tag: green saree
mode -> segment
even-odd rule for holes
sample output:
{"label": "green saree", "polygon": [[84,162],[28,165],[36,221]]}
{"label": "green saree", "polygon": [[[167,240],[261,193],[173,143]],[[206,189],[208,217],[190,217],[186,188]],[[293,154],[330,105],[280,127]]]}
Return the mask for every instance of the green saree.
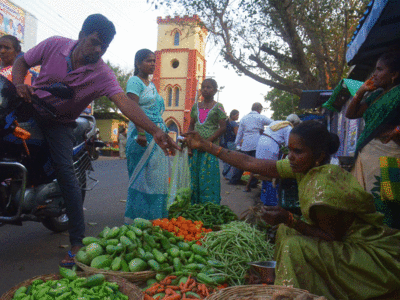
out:
{"label": "green saree", "polygon": [[364,191],[353,176],[336,165],[326,165],[312,169],[306,174],[296,174],[292,172],[288,160],[277,161],[278,172],[282,178],[296,178],[298,182],[299,194],[299,199],[304,221],[312,226],[313,222],[310,217],[310,208],[316,205],[323,205],[339,211],[350,212],[356,216],[354,221],[343,240],[330,242],[316,238],[305,236],[283,224],[279,226],[276,245],[276,253],[277,267],[275,285],[291,285],[297,288],[305,289],[314,294],[337,300],[342,299],[361,300],[385,295],[400,288],[400,231],[388,227],[382,224],[383,215],[375,211],[372,195]]}

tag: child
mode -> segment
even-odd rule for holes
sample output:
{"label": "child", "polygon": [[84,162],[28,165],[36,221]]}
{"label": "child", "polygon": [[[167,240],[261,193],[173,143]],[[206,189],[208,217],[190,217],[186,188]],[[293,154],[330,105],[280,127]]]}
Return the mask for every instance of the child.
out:
{"label": "child", "polygon": [[[203,98],[203,102],[198,102],[193,105],[191,112],[191,118],[189,131],[196,131],[205,139],[211,143],[219,145],[219,137],[226,131],[226,121],[227,117],[222,104],[218,103],[213,99],[218,89],[217,82],[213,79],[205,79],[202,84],[201,89],[201,94]],[[220,193],[220,179],[219,162],[218,158],[202,151],[194,150],[189,162],[191,175],[192,204],[211,202],[219,204],[221,200]]]}

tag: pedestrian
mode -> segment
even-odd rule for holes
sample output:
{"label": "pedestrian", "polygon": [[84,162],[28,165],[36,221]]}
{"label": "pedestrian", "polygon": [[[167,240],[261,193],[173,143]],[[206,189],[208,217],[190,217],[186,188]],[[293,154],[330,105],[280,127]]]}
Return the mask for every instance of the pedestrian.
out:
{"label": "pedestrian", "polygon": [[275,178],[294,178],[298,181],[299,199],[302,215],[301,219],[294,217],[292,213],[280,207],[263,206],[262,217],[270,225],[279,225],[276,238],[275,258],[277,262],[275,272],[275,285],[289,285],[332,300],[375,299],[398,299],[393,292],[400,292],[400,231],[384,225],[382,215],[376,211],[371,195],[365,191],[351,174],[338,166],[329,164],[330,156],[336,152],[340,144],[338,136],[330,133],[324,125],[314,120],[305,121],[293,128],[289,138],[289,152],[288,159],[278,160],[260,160],[244,154],[213,145],[205,141],[195,132],[186,134],[186,141],[189,147],[210,153],[238,168]]}
{"label": "pedestrian", "polygon": [[[235,109],[230,112],[229,118],[226,121],[226,130],[224,135],[222,135],[221,141],[220,145],[225,148],[232,150],[236,150],[236,148],[235,141],[239,125],[236,121],[239,119],[239,111]],[[222,174],[224,178],[228,180],[227,176],[230,170],[231,170],[231,166],[229,164],[223,163],[223,169]]]}
{"label": "pedestrian", "polygon": [[119,130],[118,139],[119,151],[119,155],[120,159],[125,159],[126,157],[126,151],[127,137],[126,128],[124,127],[120,127]]}
{"label": "pedestrian", "polygon": [[[19,96],[30,102],[33,92],[48,104],[53,106],[57,113],[57,118],[53,118],[38,106],[33,105],[40,117],[37,121],[48,143],[52,158],[56,171],[56,176],[66,204],[66,212],[69,219],[69,234],[71,249],[61,262],[61,266],[70,266],[74,264],[74,256],[81,247],[85,231],[82,193],[75,175],[72,156],[74,142],[72,132],[75,126],[75,120],[92,101],[102,96],[106,96],[113,101],[123,114],[150,133],[166,153],[170,148],[173,152],[177,146],[163,131],[150,121],[137,104],[128,98],[119,84],[114,73],[101,58],[106,51],[116,32],[113,23],[101,14],[95,14],[87,17],[83,24],[78,40],[57,36],[51,37],[43,41],[16,60],[13,67],[13,80]],[[74,92],[74,97],[70,99],[61,99],[41,90],[34,92],[34,88],[23,84],[25,75],[29,68],[41,64],[41,71],[35,82],[35,87],[40,88],[55,82],[62,82],[70,86]]]}
{"label": "pedestrian", "polygon": [[[281,151],[282,147],[287,147],[290,133],[293,127],[301,123],[300,118],[295,114],[291,114],[286,119],[286,121],[273,121],[262,133],[257,145],[256,154],[256,159],[264,159],[277,160],[282,159],[284,154]],[[262,181],[261,200],[265,205],[274,206],[278,205],[278,185],[274,179],[270,178]],[[249,183],[247,188],[250,189]]]}
{"label": "pedestrian", "polygon": [[[355,165],[352,171],[353,175],[357,178],[366,191],[373,193],[376,184],[381,185],[377,178],[381,176],[380,157],[400,158],[400,51],[393,52],[388,52],[380,56],[376,63],[375,71],[372,75],[359,89],[349,103],[346,113],[346,117],[350,119],[364,118],[365,124],[364,128],[357,141],[355,154],[356,158]],[[393,199],[386,199],[382,202],[380,196],[375,198],[375,204],[380,212],[384,213],[387,224],[392,227],[400,229],[400,193],[396,188],[392,188]],[[390,184],[386,181],[387,187],[397,185],[399,181],[398,176],[390,176],[394,180]],[[399,168],[396,162],[390,173],[399,173]]]}
{"label": "pedestrian", "polygon": [[[273,120],[261,114],[263,107],[261,103],[256,102],[252,106],[252,110],[248,115],[244,116],[240,122],[238,132],[236,137],[235,144],[240,147],[241,152],[251,156],[255,157],[258,141],[260,137],[260,132],[264,130],[264,126],[271,124]],[[239,183],[242,177],[243,171],[235,168],[232,173],[229,183],[235,185]],[[250,183],[250,187],[256,187],[258,180],[254,178],[252,172],[249,179]],[[249,191],[245,187],[244,191]]]}
{"label": "pedestrian", "polygon": [[[20,41],[15,37],[11,35],[5,35],[0,38],[0,75],[5,76],[8,80],[12,81],[12,73],[13,65],[15,61],[18,56],[22,55]],[[30,85],[32,84],[32,72],[28,71],[26,74],[24,83]]]}
{"label": "pedestrian", "polygon": [[[220,136],[223,135],[226,129],[226,121],[227,117],[222,104],[215,101],[213,96],[217,93],[218,87],[217,83],[214,79],[208,78],[203,81],[200,92],[203,100],[194,104],[191,111],[191,118],[189,127],[189,131],[197,131],[208,142],[218,145]],[[189,160],[191,179],[192,198],[191,199],[192,204],[211,202],[219,204],[221,200],[220,191],[220,177],[219,160],[215,157],[205,152],[194,150]]]}
{"label": "pedestrian", "polygon": [[[128,130],[127,149],[126,147],[128,172],[130,180],[130,184],[128,190],[128,196],[125,213],[125,223],[131,223],[133,219],[139,217],[151,220],[161,218],[167,217],[166,201],[168,188],[168,158],[162,153],[162,149],[155,144],[151,135],[143,128],[134,124],[133,122],[129,122]],[[128,97],[142,108],[145,114],[164,132],[169,132],[163,120],[162,115],[165,109],[163,98],[160,96],[154,84],[150,80],[150,76],[154,73],[156,62],[155,54],[151,50],[145,49],[140,49],[135,56],[135,65],[134,76],[129,78],[126,90]]]}

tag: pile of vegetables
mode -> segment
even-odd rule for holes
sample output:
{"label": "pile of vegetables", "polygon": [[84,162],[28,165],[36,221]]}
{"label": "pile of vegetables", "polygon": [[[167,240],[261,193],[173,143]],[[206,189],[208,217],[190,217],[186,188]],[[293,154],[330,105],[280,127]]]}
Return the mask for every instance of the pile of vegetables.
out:
{"label": "pile of vegetables", "polygon": [[97,237],[87,237],[83,239],[83,244],[87,246],[80,249],[76,256],[77,261],[95,268],[106,270],[130,272],[138,272],[150,270],[157,272],[156,279],[161,280],[167,275],[172,274],[177,276],[198,275],[202,273],[213,283],[218,284],[223,282],[227,278],[218,273],[213,266],[220,263],[208,259],[208,251],[203,247],[197,244],[196,241],[184,242],[182,238],[176,237],[171,233],[153,225],[150,221],[140,218],[136,218],[132,224],[119,227],[110,228],[106,227]]}
{"label": "pile of vegetables", "polygon": [[174,212],[169,211],[169,218],[177,218],[181,216],[186,219],[195,220],[201,221],[206,228],[211,228],[216,225],[220,225],[225,224],[238,219],[236,215],[228,206],[216,204],[209,202],[203,204],[197,204],[189,206],[186,210],[182,211]]}
{"label": "pile of vegetables", "polygon": [[241,285],[245,284],[245,276],[249,268],[248,262],[261,261],[268,261],[272,260],[274,252],[274,245],[266,240],[266,233],[258,230],[246,222],[235,221],[221,226],[221,230],[208,233],[203,240],[203,246],[207,249],[211,259],[219,261],[223,264],[214,267],[222,273],[227,274],[229,285]]}
{"label": "pile of vegetables", "polygon": [[175,198],[173,202],[169,208],[168,209],[169,213],[177,213],[177,212],[186,210],[189,206],[191,202],[191,196],[192,192],[190,188],[181,188],[177,190]]}
{"label": "pile of vegetables", "polygon": [[194,278],[188,277],[183,277],[179,278],[175,276],[170,275],[160,282],[155,282],[151,280],[147,281],[148,286],[145,290],[145,295],[144,300],[174,300],[197,299],[203,299],[210,295],[210,294],[214,292],[214,288],[209,288],[206,284],[198,282]]}
{"label": "pile of vegetables", "polygon": [[[203,227],[203,223],[201,221],[197,221],[187,220],[181,216],[180,217],[169,220],[165,218],[163,219],[157,219],[152,222],[153,226],[158,226],[165,230],[166,230],[172,233],[176,236],[181,237],[186,241],[192,241],[201,239],[207,233],[212,231],[211,229],[207,229]],[[197,243],[200,244],[202,243]]]}
{"label": "pile of vegetables", "polygon": [[63,278],[59,280],[49,280],[45,282],[40,279],[34,280],[29,287],[24,286],[17,289],[12,299],[15,300],[28,300],[33,299],[48,300],[57,299],[55,300],[84,299],[115,299],[128,300],[128,297],[119,291],[119,287],[117,283],[106,281],[105,276],[102,274],[93,275],[87,278],[82,277],[78,277],[75,271],[60,267],[60,274]]}

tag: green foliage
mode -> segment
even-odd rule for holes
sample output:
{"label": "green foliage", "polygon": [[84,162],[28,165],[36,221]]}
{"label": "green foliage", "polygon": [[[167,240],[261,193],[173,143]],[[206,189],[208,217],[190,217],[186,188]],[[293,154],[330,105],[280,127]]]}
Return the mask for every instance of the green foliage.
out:
{"label": "green foliage", "polygon": [[[94,112],[97,113],[113,113],[111,112],[118,113],[118,110],[119,111],[116,105],[106,97],[104,96],[94,101]],[[127,84],[129,78],[133,75],[133,71],[125,71],[118,66],[114,66],[108,61],[107,60],[107,64],[114,72],[120,85],[125,92]]]}
{"label": "green foliage", "polygon": [[213,0],[147,0],[156,6],[161,5],[168,8],[176,15],[192,15],[197,14],[202,22],[193,26],[201,25],[207,29],[212,43],[220,49],[221,59],[226,65],[232,67],[239,74],[243,74],[270,87],[300,96],[302,90],[323,89],[333,88],[343,76],[346,69],[345,59],[346,47],[369,0],[347,0],[343,1],[331,0]]}
{"label": "green foliage", "polygon": [[291,94],[287,92],[277,89],[273,89],[269,92],[268,92],[264,98],[266,102],[269,102],[269,108],[274,112],[271,119],[278,120],[285,120],[289,114],[295,113],[299,115],[304,113],[304,110],[299,110],[298,108],[299,100],[299,96]]}

